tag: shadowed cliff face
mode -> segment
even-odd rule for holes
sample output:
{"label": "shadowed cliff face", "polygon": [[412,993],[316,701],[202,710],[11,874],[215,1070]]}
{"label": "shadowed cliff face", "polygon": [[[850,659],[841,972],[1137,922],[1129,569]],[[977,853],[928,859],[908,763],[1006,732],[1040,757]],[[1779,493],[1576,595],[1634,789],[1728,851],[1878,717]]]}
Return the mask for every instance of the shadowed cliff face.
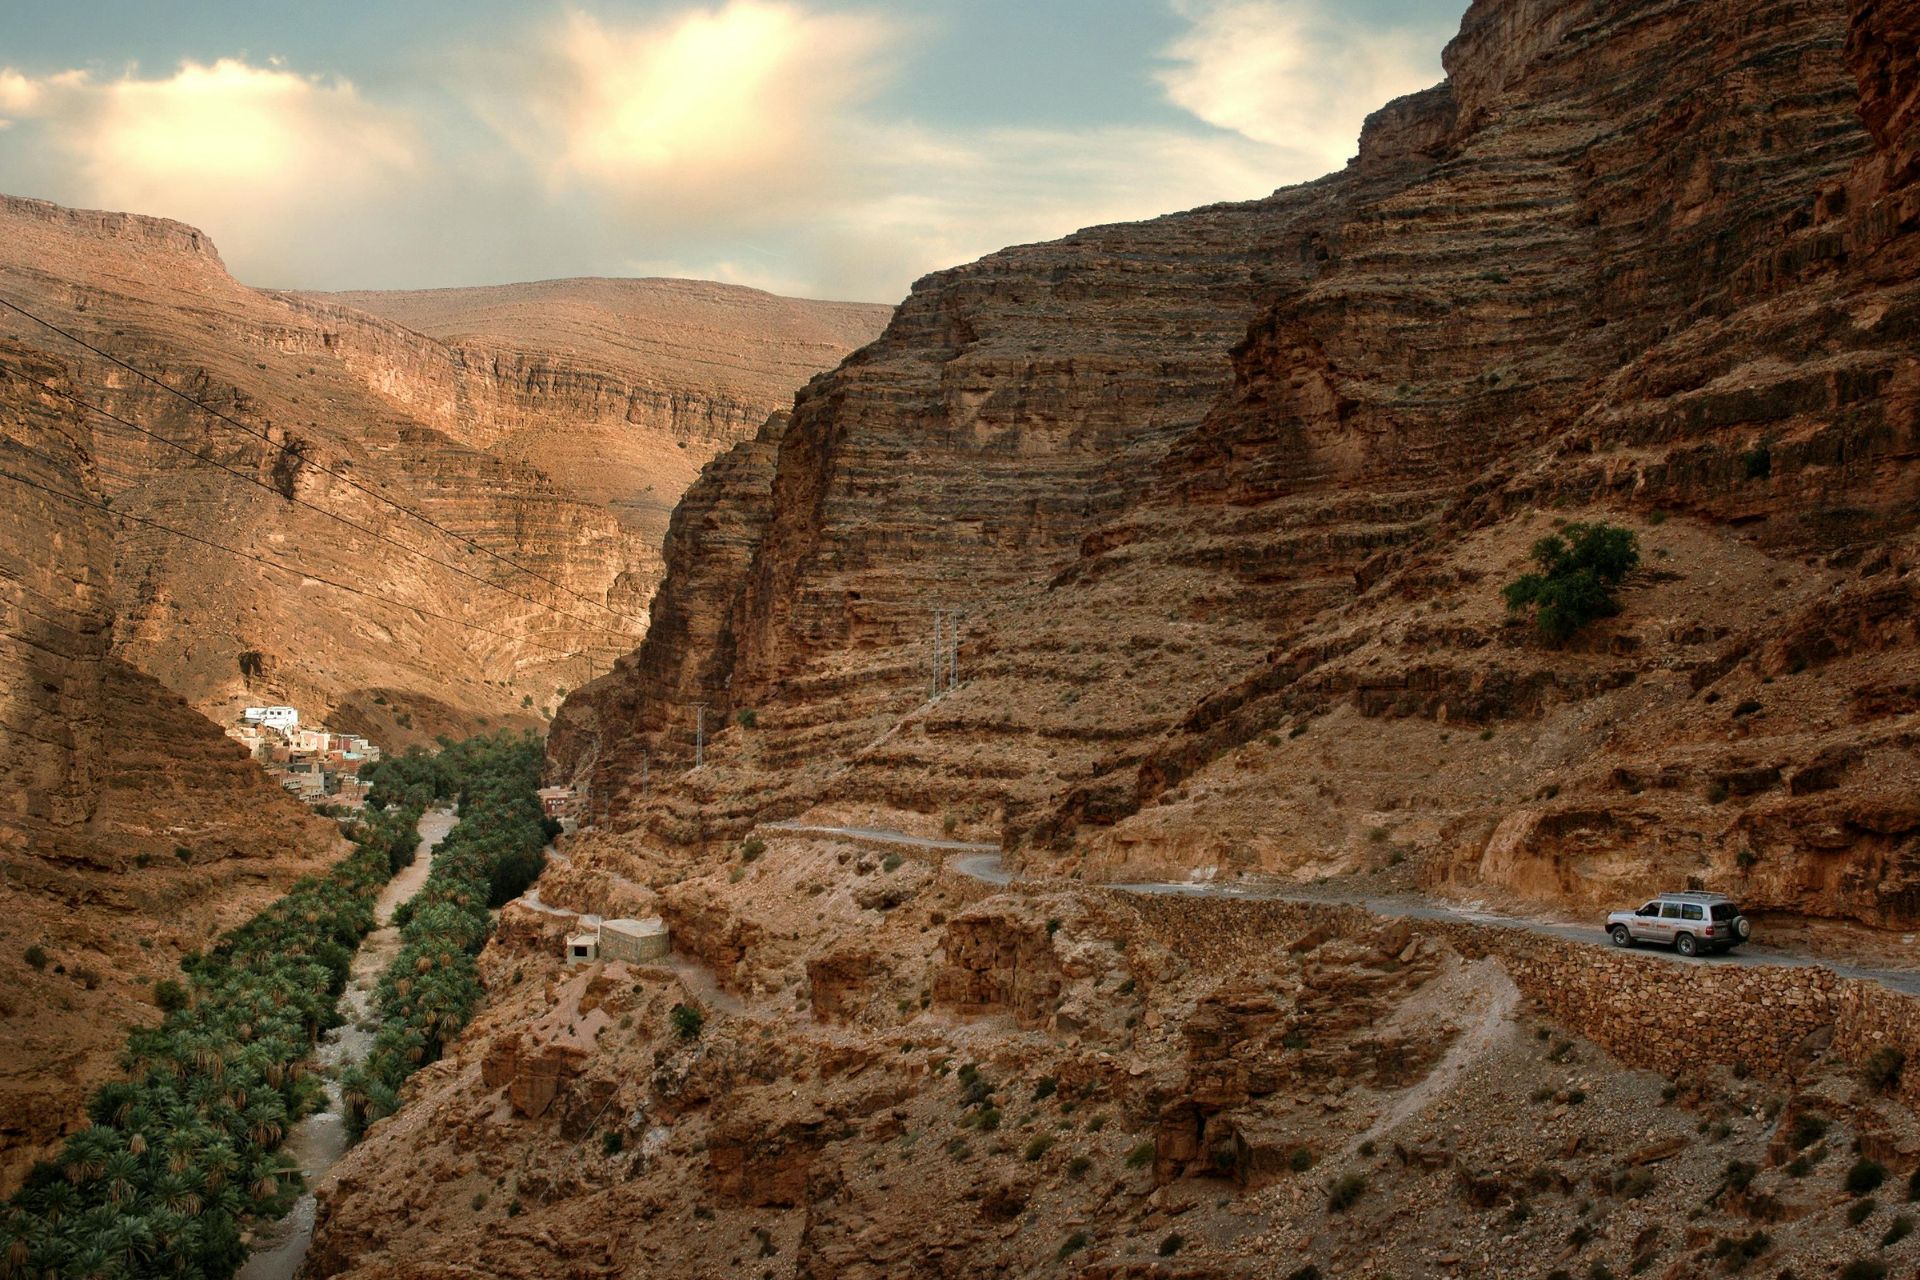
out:
{"label": "shadowed cliff face", "polygon": [[[100,416],[83,422],[104,491],[126,510],[297,568],[290,574],[132,525],[116,531],[110,581],[115,651],[220,718],[245,702],[284,701],[355,724],[391,744],[475,728],[480,718],[537,725],[562,690],[632,646],[644,628],[667,510],[704,460],[752,430],[804,380],[878,330],[886,309],[800,302],[702,282],[597,281],[354,298],[421,326],[420,330],[329,299],[259,292],[232,281],[202,234],[163,220],[68,210],[32,200],[0,200],[0,293],[264,434],[251,436],[14,314],[0,329],[69,370],[77,395],[241,473],[238,478]],[[318,579],[345,581],[398,604],[345,595]],[[451,531],[440,532],[381,500],[386,498]]]}
{"label": "shadowed cliff face", "polygon": [[[280,894],[298,876],[324,866],[341,844],[332,825],[307,814],[211,723],[171,692],[110,653],[113,520],[107,513],[7,482],[12,488],[0,511],[0,910],[0,1183],[8,1191],[46,1144],[80,1122],[85,1092],[109,1074],[129,1022],[158,1020],[147,986],[218,929],[236,924]],[[26,386],[24,377],[69,388],[61,366],[11,344],[0,342],[0,469],[53,491],[99,501],[100,490],[86,426],[59,397]]]}
{"label": "shadowed cliff face", "polygon": [[[622,822],[674,840],[809,806],[923,815],[1010,840],[1038,865],[1116,875],[1239,866],[1314,875],[1410,859],[1429,880],[1557,901],[1607,899],[1651,877],[1711,879],[1766,905],[1890,922],[1917,918],[1907,883],[1920,825],[1899,795],[1913,786],[1911,680],[1917,387],[1911,5],[1769,0],[1663,5],[1482,0],[1447,53],[1448,83],[1378,112],[1346,172],[1270,198],[1008,251],[920,282],[880,341],[800,395],[789,425],[696,482],[674,529],[654,636],[610,676],[568,699],[552,735],[556,770],[590,777]],[[1557,651],[1506,623],[1498,593],[1556,518],[1627,523],[1647,552],[1624,614]],[[933,607],[964,609],[961,690],[925,711]],[[710,741],[707,769],[682,777],[699,700],[710,731],[749,707],[756,721]],[[640,751],[652,752],[654,795],[635,786]]]}

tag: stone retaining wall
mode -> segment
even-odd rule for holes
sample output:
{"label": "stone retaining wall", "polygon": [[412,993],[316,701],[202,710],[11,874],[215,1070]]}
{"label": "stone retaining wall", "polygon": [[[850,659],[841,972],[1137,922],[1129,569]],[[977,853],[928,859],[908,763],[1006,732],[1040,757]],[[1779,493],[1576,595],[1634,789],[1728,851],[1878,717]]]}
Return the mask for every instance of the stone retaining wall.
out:
{"label": "stone retaining wall", "polygon": [[[1883,1045],[1899,1049],[1916,1068],[1903,1078],[1899,1092],[1908,1103],[1920,1104],[1920,1000],[1869,980],[1844,978],[1821,966],[1732,965],[1710,959],[1683,961],[1646,950],[1618,951],[1599,944],[1586,945],[1507,926],[1447,921],[1408,920],[1415,934],[1442,940],[1469,960],[1491,955],[1506,969],[1521,992],[1565,1028],[1595,1042],[1622,1063],[1672,1073],[1703,1064],[1742,1065],[1759,1075],[1790,1074],[1804,1054],[1831,1033],[1830,1054],[1858,1067]],[[1337,904],[1153,897],[1115,892],[1160,941],[1199,964],[1228,963],[1233,952],[1252,946],[1287,945],[1310,934],[1338,936],[1374,930],[1381,918],[1359,907]]]}

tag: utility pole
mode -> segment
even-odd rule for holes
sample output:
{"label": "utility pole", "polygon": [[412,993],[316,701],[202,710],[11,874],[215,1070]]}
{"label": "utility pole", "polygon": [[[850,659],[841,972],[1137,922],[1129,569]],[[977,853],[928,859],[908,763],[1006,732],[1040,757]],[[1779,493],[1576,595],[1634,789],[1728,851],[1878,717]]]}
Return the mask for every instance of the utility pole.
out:
{"label": "utility pole", "polygon": [[697,716],[696,739],[696,769],[703,767],[704,761],[704,713],[707,705],[704,702],[696,705]]}
{"label": "utility pole", "polygon": [[929,695],[929,702],[936,701],[940,693],[942,660],[941,639],[941,627],[942,613],[937,607],[933,612],[933,628],[931,646],[932,662]]}
{"label": "utility pole", "polygon": [[949,648],[948,691],[955,691],[958,686],[958,653],[960,641],[960,631],[961,611],[954,609],[950,629]]}

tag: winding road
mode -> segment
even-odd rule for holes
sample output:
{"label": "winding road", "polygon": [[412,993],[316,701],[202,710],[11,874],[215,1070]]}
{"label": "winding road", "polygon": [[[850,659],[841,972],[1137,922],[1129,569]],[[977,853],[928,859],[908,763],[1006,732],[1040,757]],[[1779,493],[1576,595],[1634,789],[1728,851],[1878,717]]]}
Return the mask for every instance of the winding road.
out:
{"label": "winding road", "polygon": [[[1280,883],[1136,882],[1111,884],[1105,887],[1136,894],[1352,905],[1381,916],[1519,929],[1580,944],[1608,947],[1612,945],[1598,924],[1505,914],[1421,897],[1329,892],[1302,892]],[[953,853],[948,867],[958,873],[995,886],[1009,886],[1016,878],[1004,865],[999,845],[918,837],[880,828],[823,826],[791,822],[764,823],[764,829],[886,846]],[[1920,996],[1920,970],[1853,965],[1815,954],[1771,948],[1748,947],[1719,956],[1687,959],[1663,948],[1636,947],[1635,954],[1670,963],[1797,967],[1824,967],[1842,977],[1876,982],[1905,994]]]}

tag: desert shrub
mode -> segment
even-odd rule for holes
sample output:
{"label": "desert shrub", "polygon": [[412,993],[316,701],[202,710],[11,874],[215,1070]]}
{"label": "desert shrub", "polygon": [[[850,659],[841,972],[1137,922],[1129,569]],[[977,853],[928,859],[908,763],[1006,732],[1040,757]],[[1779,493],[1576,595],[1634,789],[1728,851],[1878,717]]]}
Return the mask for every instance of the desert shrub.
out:
{"label": "desert shrub", "polygon": [[1040,1160],[1054,1144],[1055,1140],[1052,1135],[1043,1134],[1035,1136],[1027,1145],[1024,1152],[1024,1158],[1030,1162]]}
{"label": "desert shrub", "polygon": [[1713,1247],[1713,1255],[1720,1260],[1723,1269],[1730,1272],[1740,1272],[1752,1261],[1765,1254],[1772,1246],[1771,1237],[1763,1230],[1756,1230],[1745,1237],[1730,1236],[1717,1238]]}
{"label": "desert shrub", "polygon": [[601,1136],[601,1142],[603,1153],[609,1156],[617,1155],[622,1151],[624,1144],[624,1136],[622,1132],[617,1130],[606,1130]]}
{"label": "desert shrub", "polygon": [[1910,1203],[1920,1202],[1920,1167],[1916,1168],[1909,1176],[1906,1199]]}
{"label": "desert shrub", "polygon": [[1303,1173],[1311,1168],[1314,1160],[1311,1150],[1303,1146],[1294,1149],[1290,1155],[1288,1163],[1291,1170],[1297,1173]]}
{"label": "desert shrub", "polygon": [[669,1012],[669,1022],[676,1035],[685,1040],[692,1040],[699,1036],[704,1026],[705,1015],[698,1007],[676,1002]]}
{"label": "desert shrub", "polygon": [[1849,1207],[1846,1216],[1850,1225],[1859,1226],[1877,1210],[1877,1202],[1873,1197],[1868,1197],[1855,1202]]}
{"label": "desert shrub", "polygon": [[1881,1260],[1870,1258],[1863,1258],[1850,1261],[1839,1270],[1839,1280],[1885,1280],[1888,1273],[1888,1265]]}
{"label": "desert shrub", "polygon": [[1886,1174],[1885,1167],[1877,1161],[1863,1157],[1855,1162],[1846,1173],[1844,1180],[1845,1191],[1856,1196],[1863,1196],[1877,1189],[1884,1181]]}
{"label": "desert shrub", "polygon": [[1823,1117],[1810,1113],[1802,1113],[1796,1117],[1789,1136],[1791,1145],[1796,1151],[1804,1149],[1820,1139],[1828,1132],[1829,1122]]}
{"label": "desert shrub", "polygon": [[35,970],[44,970],[48,964],[49,958],[43,947],[38,944],[33,944],[24,949],[23,956],[24,961]]}
{"label": "desert shrub", "polygon": [[1184,1236],[1177,1232],[1173,1232],[1166,1236],[1157,1248],[1158,1255],[1162,1257],[1171,1257],[1178,1253],[1185,1244]]}
{"label": "desert shrub", "polygon": [[1889,1092],[1899,1083],[1907,1057],[1902,1050],[1892,1046],[1882,1045],[1874,1050],[1868,1057],[1862,1067],[1862,1078],[1869,1087],[1881,1092]]}
{"label": "desert shrub", "polygon": [[1078,1251],[1085,1248],[1090,1242],[1090,1238],[1085,1231],[1074,1231],[1063,1243],[1057,1251],[1056,1256],[1057,1260],[1063,1260]]}
{"label": "desert shrub", "polygon": [[1881,1248],[1890,1248],[1911,1234],[1914,1226],[1914,1219],[1906,1214],[1896,1215],[1881,1238]]}
{"label": "desert shrub", "polygon": [[1090,1158],[1084,1155],[1077,1155],[1071,1158],[1067,1166],[1067,1172],[1070,1178],[1077,1179],[1081,1178],[1091,1169],[1093,1162]]}
{"label": "desert shrub", "polygon": [[1631,531],[1603,523],[1575,523],[1535,542],[1530,554],[1538,568],[1504,587],[1503,597],[1511,613],[1519,615],[1531,610],[1536,629],[1551,642],[1562,643],[1590,622],[1620,613],[1617,588],[1639,563],[1637,539]]}
{"label": "desert shrub", "polygon": [[1330,1212],[1344,1212],[1357,1202],[1367,1189],[1368,1184],[1365,1176],[1354,1171],[1340,1176],[1330,1187],[1328,1193],[1328,1208]]}
{"label": "desert shrub", "polygon": [[167,1013],[173,1013],[185,1008],[190,1002],[187,990],[180,982],[172,979],[161,979],[155,982],[153,997],[155,1006]]}
{"label": "desert shrub", "polygon": [[895,871],[904,863],[901,855],[897,853],[889,853],[883,860],[881,865],[884,872],[890,873]]}
{"label": "desert shrub", "polygon": [[1155,1157],[1155,1143],[1151,1140],[1146,1140],[1138,1144],[1129,1151],[1125,1159],[1126,1166],[1130,1168],[1141,1168],[1151,1164]]}
{"label": "desert shrub", "polygon": [[763,839],[756,836],[748,839],[742,844],[740,854],[742,862],[750,863],[756,861],[764,854],[766,846]]}
{"label": "desert shrub", "polygon": [[736,721],[741,728],[750,729],[757,727],[757,711],[750,709],[743,709],[736,713]]}
{"label": "desert shrub", "polygon": [[1057,1081],[1055,1077],[1049,1076],[1043,1076],[1036,1083],[1032,1094],[1034,1101],[1041,1101],[1054,1095],[1057,1090]]}

